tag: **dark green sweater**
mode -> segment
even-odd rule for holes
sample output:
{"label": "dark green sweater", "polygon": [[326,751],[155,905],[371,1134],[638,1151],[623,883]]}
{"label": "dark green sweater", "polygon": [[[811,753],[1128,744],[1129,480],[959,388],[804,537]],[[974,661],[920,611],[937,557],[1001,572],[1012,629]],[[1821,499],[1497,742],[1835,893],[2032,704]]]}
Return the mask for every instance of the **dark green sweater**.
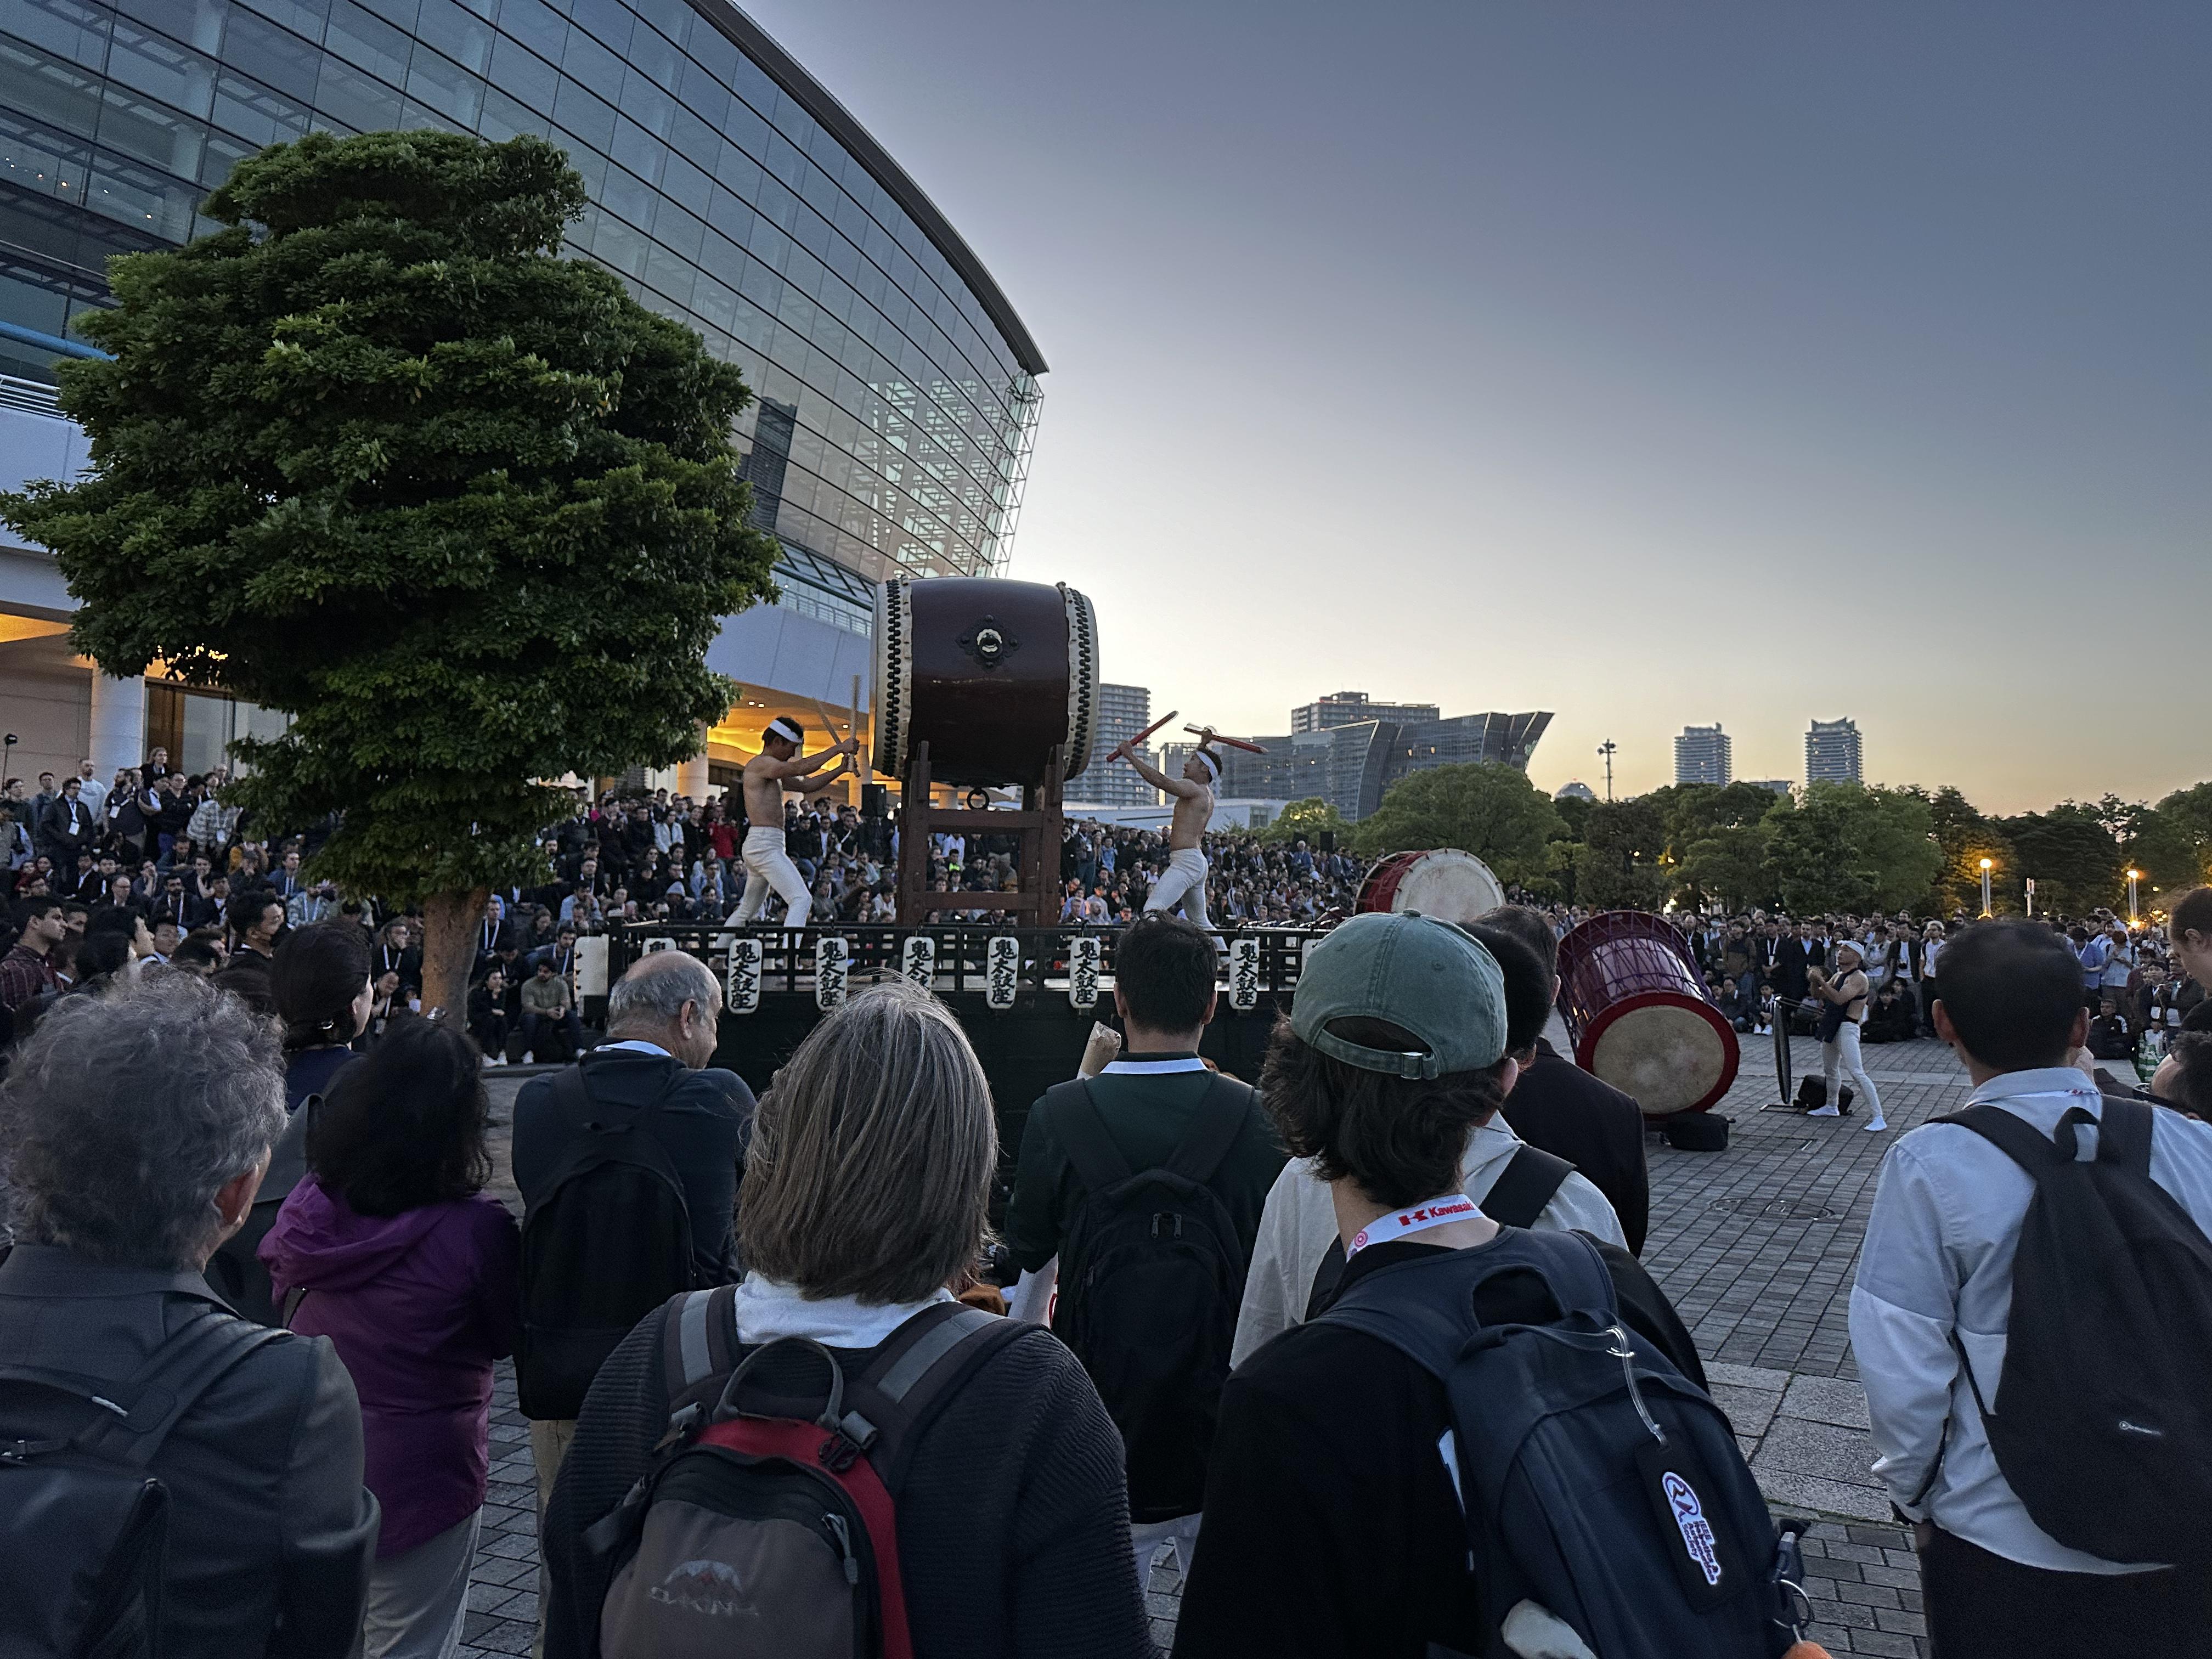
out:
{"label": "dark green sweater", "polygon": [[[1066,1227],[1086,1194],[1047,1113],[1033,1108],[1027,1117],[1014,1182],[1004,1217],[1003,1234],[1018,1267],[1036,1272],[1059,1252]],[[1090,1081],[1090,1091],[1112,1139],[1133,1171],[1166,1165],[1216,1076],[1200,1070],[1152,1075],[1103,1074]],[[1255,1091],[1244,1084],[1231,1083],[1246,1095],[1247,1123],[1207,1183],[1230,1216],[1249,1261],[1266,1200],[1286,1158]],[[1181,1059],[1185,1055],[1124,1055],[1126,1062]]]}

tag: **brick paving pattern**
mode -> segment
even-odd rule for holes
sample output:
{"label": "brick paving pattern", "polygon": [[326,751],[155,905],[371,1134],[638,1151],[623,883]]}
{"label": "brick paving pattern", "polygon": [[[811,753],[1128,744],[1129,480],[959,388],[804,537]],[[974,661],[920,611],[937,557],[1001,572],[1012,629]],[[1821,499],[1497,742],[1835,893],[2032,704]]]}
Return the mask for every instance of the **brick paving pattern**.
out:
{"label": "brick paving pattern", "polygon": [[[1881,1521],[1889,1506],[1870,1475],[1864,1401],[1848,1347],[1850,1284],[1881,1157],[1899,1133],[1964,1103],[1964,1071],[1941,1044],[1919,1042],[1869,1048],[1866,1067],[1881,1094],[1889,1132],[1867,1134],[1863,1110],[1836,1121],[1758,1109],[1776,1097],[1769,1043],[1746,1038],[1743,1074],[1717,1109],[1732,1119],[1730,1146],[1720,1153],[1675,1152],[1655,1137],[1650,1146],[1653,1216],[1644,1261],[1682,1314],[1707,1362],[1714,1388],[1776,1512],[1817,1518],[1804,1539],[1808,1592],[1817,1623],[1807,1634],[1834,1653],[1927,1659],[1918,1574],[1908,1534]],[[533,1640],[537,1604],[534,1474],[509,1364],[500,1365],[494,1401],[491,1481],[461,1650],[470,1656],[527,1654]],[[1155,1638],[1164,1653],[1170,1642],[1182,1578],[1170,1558],[1145,1573]],[[518,1077],[493,1079],[498,1193],[520,1210],[507,1174],[505,1128]],[[1791,1043],[1795,1074],[1819,1074],[1819,1046],[1802,1037]]]}

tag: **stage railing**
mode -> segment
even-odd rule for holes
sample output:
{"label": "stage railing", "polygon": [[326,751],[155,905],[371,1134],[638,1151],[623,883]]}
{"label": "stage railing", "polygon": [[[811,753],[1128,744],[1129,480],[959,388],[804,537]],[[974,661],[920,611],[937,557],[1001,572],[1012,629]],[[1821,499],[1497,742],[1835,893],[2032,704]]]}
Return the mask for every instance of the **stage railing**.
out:
{"label": "stage railing", "polygon": [[[625,923],[608,934],[608,982],[646,953],[678,948],[708,963],[730,988],[732,1010],[761,994],[810,992],[821,998],[824,978],[862,985],[889,974],[903,973],[942,994],[981,993],[994,1005],[1009,1006],[1020,991],[1067,993],[1078,1006],[1089,1006],[1092,996],[1109,1004],[1119,927],[1010,927],[984,924],[811,924],[798,930],[768,925],[733,928],[721,922]],[[1210,930],[1221,943],[1219,984],[1231,1006],[1249,1007],[1262,994],[1286,994],[1296,985],[1307,949],[1324,929],[1227,927]]]}

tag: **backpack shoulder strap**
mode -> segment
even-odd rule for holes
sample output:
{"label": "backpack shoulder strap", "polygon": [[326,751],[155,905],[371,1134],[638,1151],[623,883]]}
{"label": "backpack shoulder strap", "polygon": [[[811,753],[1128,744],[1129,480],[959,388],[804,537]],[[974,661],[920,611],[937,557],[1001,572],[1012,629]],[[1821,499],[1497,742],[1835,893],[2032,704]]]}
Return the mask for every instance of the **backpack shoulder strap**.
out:
{"label": "backpack shoulder strap", "polygon": [[666,1303],[661,1335],[663,1381],[668,1414],[672,1425],[691,1406],[710,1402],[702,1399],[702,1384],[719,1383],[736,1368],[740,1356],[734,1321],[735,1285],[681,1292]]}
{"label": "backpack shoulder strap", "polygon": [[1115,1145],[1085,1081],[1080,1079],[1053,1086],[1042,1103],[1051,1114],[1051,1121],[1085,1190],[1092,1194],[1106,1191],[1129,1179],[1133,1172],[1125,1157]]}
{"label": "backpack shoulder strap", "polygon": [[1609,1273],[1594,1243],[1580,1233],[1513,1231],[1486,1247],[1393,1263],[1358,1279],[1315,1322],[1338,1323],[1385,1340],[1438,1378],[1449,1377],[1480,1323],[1474,1311],[1474,1298],[1486,1281],[1505,1272],[1533,1271],[1545,1280],[1564,1315],[1585,1313],[1608,1325],[1619,1321],[1618,1304]]}
{"label": "backpack shoulder strap", "polygon": [[978,1365],[1004,1346],[1043,1328],[957,1303],[934,1304],[908,1321],[879,1347],[848,1395],[861,1403],[845,1418],[848,1431],[865,1446],[886,1488],[896,1496],[921,1433]]}
{"label": "backpack shoulder strap", "polygon": [[1242,1133],[1247,1119],[1250,1091],[1247,1085],[1212,1073],[1210,1083],[1165,1168],[1170,1172],[1201,1185],[1209,1181]]}
{"label": "backpack shoulder strap", "polygon": [[2004,1152],[2033,1178],[2039,1179],[2067,1162],[2052,1141],[2026,1121],[1995,1105],[1981,1103],[1929,1121],[1967,1128]]}
{"label": "backpack shoulder strap", "polygon": [[2102,1101],[2097,1157],[2100,1163],[2112,1163],[2144,1179],[2148,1179],[2155,1109],[2142,1100],[2107,1095]]}
{"label": "backpack shoulder strap", "polygon": [[258,1326],[212,1308],[166,1338],[129,1378],[119,1383],[34,1367],[0,1367],[0,1380],[27,1382],[77,1395],[100,1408],[100,1414],[74,1438],[82,1449],[142,1468],[149,1465],[176,1425],[209,1387],[258,1347],[288,1338],[287,1332]]}
{"label": "backpack shoulder strap", "polygon": [[1483,1213],[1501,1224],[1522,1229],[1532,1228],[1576,1165],[1524,1142],[1515,1153],[1479,1203]]}

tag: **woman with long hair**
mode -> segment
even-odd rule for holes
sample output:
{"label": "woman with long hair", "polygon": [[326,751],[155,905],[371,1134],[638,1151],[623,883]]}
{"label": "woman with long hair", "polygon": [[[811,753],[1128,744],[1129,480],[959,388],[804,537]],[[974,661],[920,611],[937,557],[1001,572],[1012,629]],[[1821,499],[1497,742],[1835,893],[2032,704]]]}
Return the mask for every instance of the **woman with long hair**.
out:
{"label": "woman with long hair", "polygon": [[341,1073],[307,1135],[307,1174],[291,1192],[259,1249],[283,1321],[295,1330],[332,1339],[360,1395],[367,1481],[384,1513],[365,1617],[368,1659],[447,1659],[458,1649],[488,1472],[489,1415],[495,1361],[512,1352],[518,1301],[519,1236],[514,1218],[483,1189],[492,1171],[484,1139],[489,1117],[477,1049],[465,1036],[445,1024],[407,1017],[394,1023],[375,1047]]}
{"label": "woman with long hair", "polygon": [[[966,1282],[983,1248],[997,1142],[990,1091],[972,1048],[944,1005],[902,980],[857,994],[823,1018],[783,1066],[759,1105],[739,1194],[737,1231],[749,1274],[732,1293],[682,1305],[685,1351],[729,1352],[732,1367],[760,1356],[735,1392],[752,1411],[788,1414],[794,1396],[819,1411],[828,1358],[845,1377],[866,1376],[878,1358],[896,1363],[950,1331],[954,1287]],[[987,1322],[977,1355],[947,1383],[894,1468],[897,1565],[914,1651],[984,1659],[1143,1659],[1153,1651],[1129,1540],[1121,1442],[1088,1377],[1070,1352],[1041,1327]],[[666,1306],[647,1316],[599,1370],[545,1521],[548,1656],[663,1652],[651,1585],[616,1602],[611,1619],[631,1639],[612,1649],[597,1638],[627,1553],[587,1545],[584,1532],[613,1512],[647,1468],[669,1426]],[[793,1632],[757,1629],[761,1651]],[[713,1563],[683,1563],[712,1581]]]}

